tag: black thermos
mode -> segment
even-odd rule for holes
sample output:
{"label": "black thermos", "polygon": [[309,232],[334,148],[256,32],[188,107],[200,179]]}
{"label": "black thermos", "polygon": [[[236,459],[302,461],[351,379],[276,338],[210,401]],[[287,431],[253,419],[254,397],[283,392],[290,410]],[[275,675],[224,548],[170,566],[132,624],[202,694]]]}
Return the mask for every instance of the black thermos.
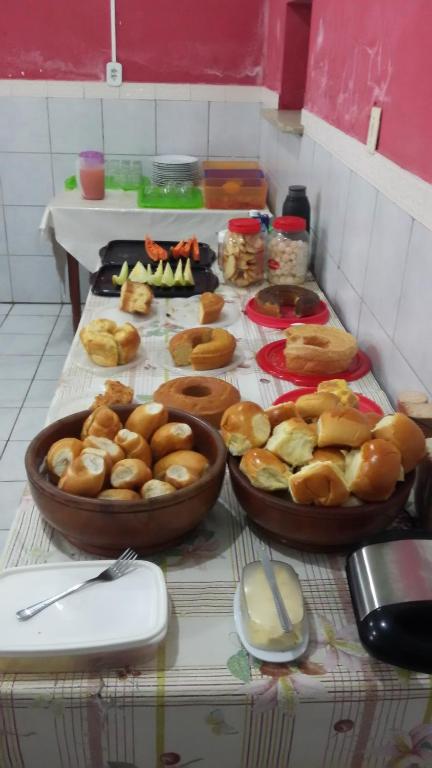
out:
{"label": "black thermos", "polygon": [[284,202],[282,212],[282,216],[298,216],[305,219],[307,232],[310,232],[310,206],[309,201],[306,195],[306,187],[299,185],[291,185],[287,196]]}

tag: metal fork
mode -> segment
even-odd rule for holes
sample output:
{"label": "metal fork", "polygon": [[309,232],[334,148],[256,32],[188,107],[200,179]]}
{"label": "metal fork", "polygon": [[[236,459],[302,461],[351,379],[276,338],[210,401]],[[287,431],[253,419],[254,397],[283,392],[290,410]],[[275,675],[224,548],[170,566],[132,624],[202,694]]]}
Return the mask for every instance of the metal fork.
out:
{"label": "metal fork", "polygon": [[17,619],[24,621],[31,618],[52,604],[65,597],[83,588],[100,581],[113,581],[123,576],[136,566],[134,562],[138,556],[132,549],[128,548],[118,559],[107,568],[96,576],[79,583],[56,595],[31,605],[16,612]]}

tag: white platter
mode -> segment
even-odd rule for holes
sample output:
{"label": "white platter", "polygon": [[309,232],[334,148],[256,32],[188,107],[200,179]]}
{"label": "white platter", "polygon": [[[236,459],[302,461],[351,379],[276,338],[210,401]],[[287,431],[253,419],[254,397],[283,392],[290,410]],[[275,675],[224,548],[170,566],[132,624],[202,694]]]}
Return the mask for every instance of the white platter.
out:
{"label": "white platter", "polygon": [[[180,327],[185,328],[199,327],[199,316],[200,296],[194,296],[186,301],[183,299],[175,299],[171,300],[169,312],[169,319]],[[212,323],[206,323],[205,326],[214,327],[227,327],[232,325],[240,318],[240,306],[233,302],[226,302],[223,306],[219,320]]]}
{"label": "white platter", "polygon": [[74,357],[74,362],[82,369],[104,378],[117,377],[125,371],[130,370],[144,363],[146,356],[142,344],[139,349],[136,357],[130,362],[124,365],[109,367],[99,366],[92,362],[85,351],[81,343],[78,343],[75,350]]}
{"label": "white platter", "polygon": [[200,370],[195,370],[190,366],[176,366],[173,362],[172,358],[167,348],[157,350],[157,358],[151,359],[150,357],[150,362],[161,368],[165,368],[174,372],[179,376],[189,376],[193,375],[208,376],[219,376],[238,367],[244,361],[244,355],[241,350],[237,347],[231,361],[228,365],[216,369]]}
{"label": "white platter", "polygon": [[117,307],[109,306],[100,308],[92,313],[92,320],[99,319],[108,319],[113,321],[120,325],[126,323],[130,323],[138,328],[145,325],[158,318],[158,306],[157,302],[153,301],[149,313],[146,315],[135,313],[125,312]]}

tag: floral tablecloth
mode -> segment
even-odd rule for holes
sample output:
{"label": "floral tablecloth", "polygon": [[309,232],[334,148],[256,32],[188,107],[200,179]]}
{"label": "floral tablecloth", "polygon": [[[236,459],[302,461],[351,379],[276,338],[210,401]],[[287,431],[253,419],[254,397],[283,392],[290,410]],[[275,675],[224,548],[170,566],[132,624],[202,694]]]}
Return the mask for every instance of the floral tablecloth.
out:
{"label": "floral tablecloth", "polygon": [[[102,674],[3,675],[0,684],[0,768],[158,768],[162,766],[216,768],[336,768],[368,766],[432,766],[432,695],[429,677],[381,665],[366,655],[359,643],[341,557],[302,553],[267,543],[270,555],[292,564],[301,578],[313,636],[306,657],[297,664],[277,666],[250,658],[241,646],[233,625],[233,597],[243,566],[257,557],[261,542],[248,526],[226,480],[220,499],[199,529],[177,547],[153,559],[164,568],[173,608],[168,636],[154,660],[141,667],[109,670]],[[3,556],[3,567],[90,558],[74,548],[42,521],[28,493],[23,500]],[[232,328],[245,354],[240,367],[223,377],[239,388],[243,397],[267,405],[294,385],[268,376],[257,367],[254,356],[260,346],[282,335],[251,323],[242,312]],[[157,365],[168,333],[175,329],[169,304],[159,303],[159,314],[145,323],[142,334],[147,358],[139,368],[123,372],[122,380],[134,387],[139,399],[145,400],[163,380],[175,374]],[[104,379],[77,365],[79,341],[75,338],[50,411],[50,419],[60,416],[69,401],[94,397]],[[391,405],[370,373],[355,384],[355,390],[375,399],[389,413]],[[115,306],[117,301],[89,296],[81,323]],[[227,300],[244,308],[247,293],[221,288]],[[332,311],[330,324],[341,325]]]}

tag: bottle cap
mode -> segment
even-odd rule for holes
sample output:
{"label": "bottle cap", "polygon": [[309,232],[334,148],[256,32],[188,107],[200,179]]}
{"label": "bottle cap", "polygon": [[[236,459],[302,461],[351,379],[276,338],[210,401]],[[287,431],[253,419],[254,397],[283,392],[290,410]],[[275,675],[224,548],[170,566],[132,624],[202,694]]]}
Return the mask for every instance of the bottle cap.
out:
{"label": "bottle cap", "polygon": [[290,185],[289,188],[289,193],[291,197],[302,197],[306,196],[306,186],[298,185]]}

